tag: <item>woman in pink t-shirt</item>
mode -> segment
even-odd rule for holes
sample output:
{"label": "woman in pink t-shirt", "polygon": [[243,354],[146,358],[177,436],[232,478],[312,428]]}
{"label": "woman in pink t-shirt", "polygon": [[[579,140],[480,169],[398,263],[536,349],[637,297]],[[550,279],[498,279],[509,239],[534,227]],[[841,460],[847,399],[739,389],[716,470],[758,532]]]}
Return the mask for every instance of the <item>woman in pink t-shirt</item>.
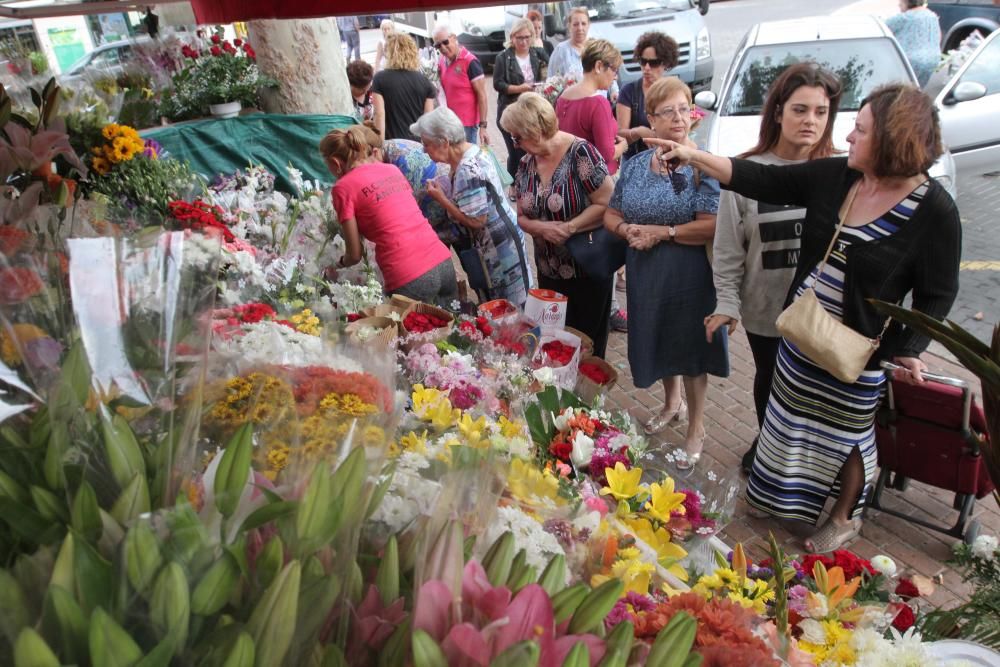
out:
{"label": "woman in pink t-shirt", "polygon": [[446,305],[457,298],[457,284],[450,251],[440,240],[420,210],[407,180],[396,166],[376,161],[372,155],[371,142],[373,131],[363,126],[354,126],[345,130],[333,130],[320,142],[320,151],[330,172],[338,179],[332,190],[333,205],[338,216],[347,249],[338,266],[344,267],[356,264],[362,257],[361,236],[375,244],[375,259],[383,275],[386,293],[403,295],[424,302]]}
{"label": "woman in pink t-shirt", "polygon": [[608,40],[592,39],[586,42],[581,58],[584,74],[580,82],[567,88],[559,97],[555,107],[559,129],[581,138],[594,145],[606,162],[609,174],[614,175],[618,168],[618,160],[627,148],[627,143],[618,134],[618,127],[606,93],[617,76],[617,72],[623,61],[621,54]]}

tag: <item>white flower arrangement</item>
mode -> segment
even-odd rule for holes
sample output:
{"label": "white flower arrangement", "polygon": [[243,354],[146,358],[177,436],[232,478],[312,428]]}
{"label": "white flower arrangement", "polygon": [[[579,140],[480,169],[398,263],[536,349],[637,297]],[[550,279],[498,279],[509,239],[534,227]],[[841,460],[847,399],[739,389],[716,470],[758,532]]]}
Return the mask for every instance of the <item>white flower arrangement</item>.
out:
{"label": "white flower arrangement", "polygon": [[565,551],[554,536],[544,530],[539,522],[515,506],[498,507],[496,517],[487,528],[481,542],[488,545],[493,543],[508,530],[512,532],[515,544],[514,551],[525,550],[527,564],[541,573],[552,558],[557,555],[565,555]]}

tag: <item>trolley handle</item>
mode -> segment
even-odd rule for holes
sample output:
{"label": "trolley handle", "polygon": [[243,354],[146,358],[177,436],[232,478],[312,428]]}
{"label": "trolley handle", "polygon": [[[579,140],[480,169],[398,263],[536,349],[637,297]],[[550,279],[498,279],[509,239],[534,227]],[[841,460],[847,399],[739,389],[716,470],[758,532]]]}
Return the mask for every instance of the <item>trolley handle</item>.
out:
{"label": "trolley handle", "polygon": [[[964,380],[925,371],[921,373],[923,379],[963,389],[968,389],[968,383]],[[885,371],[903,370],[908,372],[910,370],[889,361],[882,361],[880,365]]]}

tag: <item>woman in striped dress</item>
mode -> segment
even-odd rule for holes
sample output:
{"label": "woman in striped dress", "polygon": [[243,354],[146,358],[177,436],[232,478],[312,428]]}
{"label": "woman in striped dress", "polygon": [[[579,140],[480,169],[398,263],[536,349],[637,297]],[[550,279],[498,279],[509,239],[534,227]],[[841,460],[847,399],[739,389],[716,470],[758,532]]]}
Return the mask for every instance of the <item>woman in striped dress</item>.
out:
{"label": "woman in striped dress", "polygon": [[[815,160],[797,165],[777,166],[715,156],[669,142],[660,146],[664,158],[690,162],[735,192],[760,201],[806,207],[801,256],[788,303],[811,285],[828,313],[868,338],[883,336],[864,373],[852,384],[838,380],[784,339],[780,344],[778,362],[747,494],[749,505],[768,515],[817,523],[827,497],[837,496],[827,520],[804,545],[808,551],[830,552],[857,536],[861,527],[860,513],[877,464],[873,428],[876,409],[885,380],[878,362],[890,358],[905,369],[896,379],[920,384],[925,366],[919,358],[929,339],[881,317],[866,300],[873,299],[899,303],[911,292],[914,308],[939,319],[946,316],[957,293],[962,230],[952,197],[926,172],[942,151],[939,125],[931,100],[914,86],[893,84],[875,89],[863,103],[849,138],[849,157]],[[822,262],[842,215],[844,223],[826,263]]]}

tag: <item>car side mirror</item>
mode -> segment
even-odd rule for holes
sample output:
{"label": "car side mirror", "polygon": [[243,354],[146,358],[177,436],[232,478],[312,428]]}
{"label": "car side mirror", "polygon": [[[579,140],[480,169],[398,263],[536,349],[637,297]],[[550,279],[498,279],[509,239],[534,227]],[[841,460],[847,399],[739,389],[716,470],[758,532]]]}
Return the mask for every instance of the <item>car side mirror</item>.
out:
{"label": "car side mirror", "polygon": [[985,96],[988,91],[987,87],[982,83],[974,81],[963,81],[956,86],[947,96],[943,101],[945,105],[952,105],[957,103],[975,100]]}
{"label": "car side mirror", "polygon": [[696,94],[694,98],[695,104],[705,110],[714,110],[718,100],[716,94],[709,90],[707,91],[702,91]]}
{"label": "car side mirror", "polygon": [[544,16],[544,30],[547,36],[551,37],[560,34],[565,35],[567,30],[559,24],[555,15],[549,14]]}

